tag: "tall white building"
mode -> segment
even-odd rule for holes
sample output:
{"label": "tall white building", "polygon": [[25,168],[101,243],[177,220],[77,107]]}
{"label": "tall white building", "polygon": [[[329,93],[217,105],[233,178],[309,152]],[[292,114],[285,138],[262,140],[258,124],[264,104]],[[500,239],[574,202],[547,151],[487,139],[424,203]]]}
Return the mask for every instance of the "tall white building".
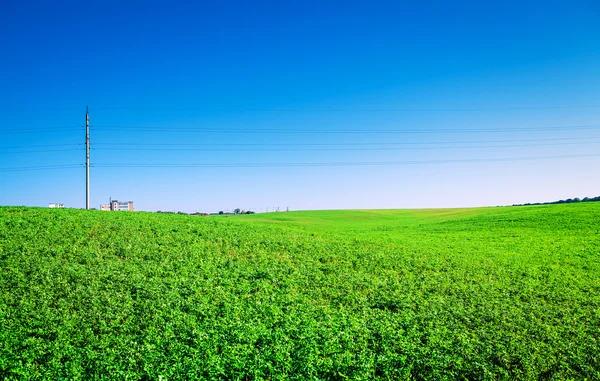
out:
{"label": "tall white building", "polygon": [[133,201],[119,202],[121,201],[110,199],[109,204],[103,204],[100,206],[100,210],[109,211],[134,211]]}

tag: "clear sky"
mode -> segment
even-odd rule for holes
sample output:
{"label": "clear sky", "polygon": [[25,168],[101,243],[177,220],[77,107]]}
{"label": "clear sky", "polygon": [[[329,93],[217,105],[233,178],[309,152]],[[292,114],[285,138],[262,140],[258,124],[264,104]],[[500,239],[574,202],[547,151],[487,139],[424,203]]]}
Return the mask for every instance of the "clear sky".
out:
{"label": "clear sky", "polygon": [[110,198],[133,202],[138,210],[213,211],[241,208],[261,211],[274,209],[407,208],[498,205],[600,195],[600,4],[595,0],[473,2],[359,1],[297,1],[133,2],[111,1],[67,2],[0,1],[0,204],[44,206],[55,201],[70,207],[85,207],[84,126],[86,105],[90,107],[91,133],[91,205],[96,208]]}

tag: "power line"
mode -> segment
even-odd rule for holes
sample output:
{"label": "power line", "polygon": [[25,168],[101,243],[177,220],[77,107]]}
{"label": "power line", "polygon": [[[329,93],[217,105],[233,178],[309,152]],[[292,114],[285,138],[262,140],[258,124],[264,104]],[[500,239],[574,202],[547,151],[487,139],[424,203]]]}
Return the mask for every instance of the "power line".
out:
{"label": "power line", "polygon": [[180,152],[184,151],[201,152],[211,151],[226,152],[241,152],[239,151],[252,152],[286,151],[392,151],[415,150],[459,149],[473,149],[496,148],[530,147],[545,146],[592,144],[597,144],[597,141],[591,141],[587,142],[579,142],[545,143],[533,144],[499,145],[469,146],[452,146],[412,147],[362,148],[352,147],[354,148],[325,148],[321,147],[305,148],[214,148],[107,148],[93,149],[99,151],[173,151]]}
{"label": "power line", "polygon": [[517,106],[499,107],[449,107],[429,107],[402,108],[386,107],[364,108],[223,108],[187,107],[177,108],[155,107],[129,107],[107,106],[94,106],[94,109],[101,110],[126,110],[149,111],[189,111],[212,112],[310,112],[317,113],[340,112],[437,112],[486,111],[507,111],[530,110],[548,110],[571,109],[594,108],[600,108],[600,105],[552,105],[550,106],[541,106],[521,107]]}
{"label": "power line", "polygon": [[135,142],[129,143],[97,143],[94,145],[102,147],[109,146],[182,146],[210,147],[251,146],[282,146],[286,147],[323,146],[368,146],[391,145],[415,145],[438,144],[467,144],[490,143],[534,142],[553,141],[591,140],[595,140],[600,139],[600,137],[593,136],[591,137],[572,137],[550,138],[524,139],[496,140],[480,140],[458,141],[443,141],[421,142],[374,142],[368,143],[364,142],[356,143],[139,143]]}
{"label": "power line", "polygon": [[[35,110],[38,112],[43,111],[74,111],[80,109],[79,107],[51,107],[35,106]],[[31,113],[31,108],[22,109],[16,108],[8,108],[10,109],[2,108],[2,113],[10,112],[19,113],[21,112],[26,113]]]}
{"label": "power line", "polygon": [[[144,111],[171,111],[176,112],[185,111],[208,112],[304,112],[319,113],[342,112],[348,113],[353,112],[436,112],[503,111],[536,110],[586,109],[600,108],[600,104],[587,104],[585,105],[565,105],[531,106],[527,107],[521,106],[489,107],[392,107],[385,106],[381,107],[361,108],[345,108],[341,107],[335,108],[295,108],[291,107],[281,108],[254,108],[232,107],[148,107],[105,106],[92,106],[96,110],[121,110]],[[47,111],[74,111],[79,109],[79,107],[36,107],[36,110]],[[30,109],[19,109],[11,108],[2,110],[3,113],[10,112],[30,112]]]}
{"label": "power line", "polygon": [[600,124],[590,124],[588,125],[573,125],[551,126],[502,128],[475,129],[477,128],[427,129],[349,129],[345,130],[307,129],[225,129],[203,128],[177,128],[155,127],[129,126],[105,126],[101,125],[93,126],[93,130],[97,132],[106,131],[112,131],[163,132],[189,132],[222,133],[285,134],[434,134],[457,133],[476,133],[497,132],[501,133],[512,132],[545,131],[578,130],[596,129],[600,128]]}
{"label": "power line", "polygon": [[28,148],[49,147],[59,147],[78,146],[82,146],[85,144],[79,143],[72,143],[70,144],[49,144],[37,145],[17,146],[4,146],[0,147],[0,149],[12,149]]}
{"label": "power line", "polygon": [[4,168],[0,168],[0,172],[14,172],[25,171],[46,170],[63,169],[80,168],[84,165],[81,164],[67,164],[63,165],[55,165],[35,166],[13,167]]}
{"label": "power line", "polygon": [[93,164],[92,166],[98,168],[252,168],[275,167],[329,167],[364,166],[386,166],[403,165],[426,164],[476,163],[518,161],[526,161],[556,159],[564,159],[594,157],[600,156],[600,154],[581,154],[577,155],[538,156],[516,157],[490,158],[451,159],[447,160],[420,160],[398,161],[358,162],[331,162],[285,163],[233,163],[229,164],[225,163],[169,163],[161,164],[157,163],[153,164],[137,163],[107,163]]}
{"label": "power line", "polygon": [[58,149],[52,150],[54,149],[44,150],[38,150],[18,151],[0,151],[0,154],[21,154],[34,153],[55,152],[77,151],[81,151],[81,148],[77,149]]}
{"label": "power line", "polygon": [[14,129],[0,130],[0,134],[22,134],[37,133],[52,132],[75,131],[80,131],[81,127],[79,126],[65,126],[63,127],[54,127],[34,128]]}

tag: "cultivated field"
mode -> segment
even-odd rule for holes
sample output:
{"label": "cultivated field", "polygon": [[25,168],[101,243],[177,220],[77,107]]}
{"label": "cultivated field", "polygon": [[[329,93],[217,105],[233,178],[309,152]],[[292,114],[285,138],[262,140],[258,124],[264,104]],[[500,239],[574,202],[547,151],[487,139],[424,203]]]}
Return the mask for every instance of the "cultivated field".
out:
{"label": "cultivated field", "polygon": [[565,205],[439,210],[341,211],[296,212],[230,217],[199,217],[176,215],[5,207],[0,210],[0,380],[50,379],[163,379],[291,379],[381,379],[600,380],[600,202]]}

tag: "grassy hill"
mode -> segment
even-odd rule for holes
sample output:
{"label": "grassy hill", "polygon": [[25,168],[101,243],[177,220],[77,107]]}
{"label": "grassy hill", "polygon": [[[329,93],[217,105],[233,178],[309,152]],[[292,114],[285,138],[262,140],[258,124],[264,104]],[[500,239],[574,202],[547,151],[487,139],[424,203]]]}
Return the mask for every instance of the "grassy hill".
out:
{"label": "grassy hill", "polygon": [[14,380],[31,379],[293,379],[430,379],[548,379],[600,379],[600,202],[563,205],[462,209],[412,210],[318,211],[218,217],[6,207],[0,209],[0,379]]}

